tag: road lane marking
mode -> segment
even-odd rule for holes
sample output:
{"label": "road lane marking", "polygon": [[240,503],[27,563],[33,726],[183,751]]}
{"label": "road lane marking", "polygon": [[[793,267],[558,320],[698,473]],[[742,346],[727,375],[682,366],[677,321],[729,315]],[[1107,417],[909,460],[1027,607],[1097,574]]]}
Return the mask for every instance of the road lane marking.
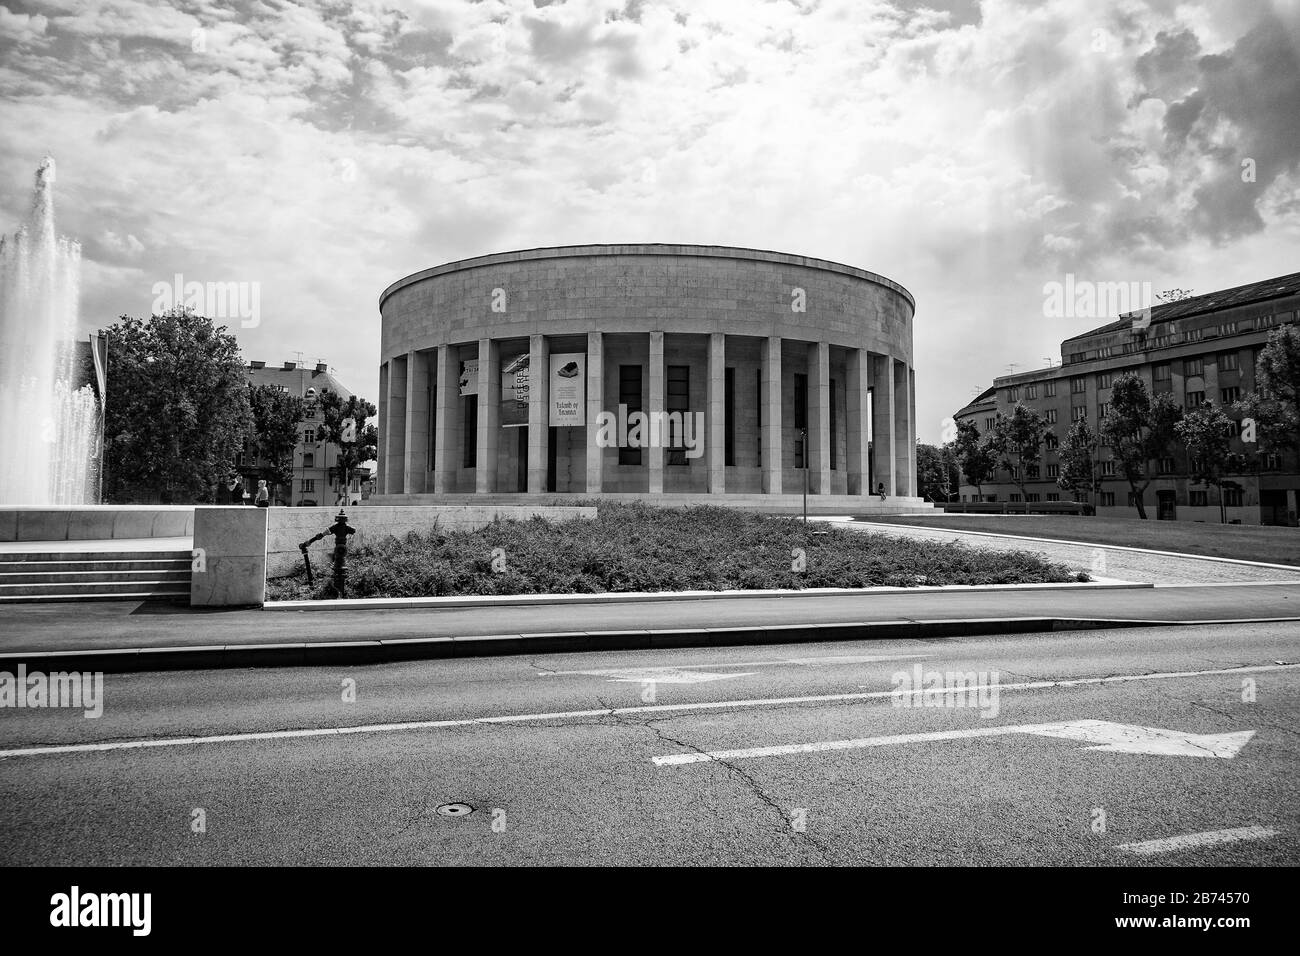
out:
{"label": "road lane marking", "polygon": [[[1135,675],[1118,675],[1094,678],[1058,679],[1029,682],[1003,683],[952,688],[928,688],[912,691],[897,690],[877,693],[882,696],[908,696],[939,695],[959,692],[966,693],[982,689],[993,690],[1026,690],[1129,682],[1200,676],[1208,676],[1260,670],[1277,670],[1296,665],[1281,665],[1237,668],[1184,672],[1170,672]],[[871,685],[858,685],[864,687]]]}
{"label": "road lane marking", "polygon": [[1134,726],[1094,720],[1081,720],[1037,725],[1020,725],[886,736],[707,752],[693,752],[652,757],[655,766],[674,766],[704,762],[737,760],[963,739],[1021,734],[1063,738],[1091,743],[1089,750],[1138,754],[1231,758],[1254,736],[1255,731],[1200,735],[1158,728]]}
{"label": "road lane marking", "polygon": [[1260,826],[1248,826],[1248,827],[1201,832],[1160,839],[1117,845],[1115,849],[1144,856],[1149,856],[1164,853],[1225,844],[1239,841],[1264,839],[1277,835],[1278,831]]}
{"label": "road lane marking", "polygon": [[[537,676],[543,677],[566,676],[604,676],[621,681],[656,681],[666,683],[690,683],[736,676],[752,676],[736,674],[708,674],[702,678],[690,679],[687,672],[709,672],[729,668],[754,668],[786,665],[807,666],[822,666],[834,664],[853,664],[929,658],[928,654],[907,654],[901,655],[850,656],[799,658],[731,663],[707,663],[560,671],[540,671]],[[668,674],[667,679],[653,676],[660,672]]]}
{"label": "road lane marking", "polygon": [[[0,750],[0,759],[223,743],[352,735],[357,734],[453,728],[481,725],[520,723],[611,716],[751,708],[755,707],[863,701],[897,696],[895,691],[827,695],[648,705],[561,712],[347,726],[229,734],[195,737],[151,738],[83,744],[58,745]],[[1297,665],[1260,665],[1208,671],[1142,675],[1140,679],[1156,679],[1293,670]]]}

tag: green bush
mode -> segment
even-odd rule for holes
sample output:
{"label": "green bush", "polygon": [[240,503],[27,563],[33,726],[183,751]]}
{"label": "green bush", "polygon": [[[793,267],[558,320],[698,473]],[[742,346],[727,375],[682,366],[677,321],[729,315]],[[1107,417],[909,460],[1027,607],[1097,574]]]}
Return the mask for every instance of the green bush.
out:
{"label": "green bush", "polygon": [[[601,503],[595,519],[551,522],[541,518],[496,522],[476,531],[413,533],[351,550],[348,559],[349,597],[398,597],[548,593],[592,593],[644,591],[789,589],[840,587],[1046,583],[1088,579],[1032,553],[978,550],[961,544],[896,538],[817,523],[805,527],[799,519],[767,516],[721,507],[657,508],[641,504]],[[333,597],[327,569],[310,592],[301,573],[267,582],[272,600]],[[800,573],[791,569],[793,548],[806,551],[806,569]],[[492,554],[497,547],[504,552],[505,570],[494,570]],[[353,522],[364,522],[364,512],[358,512]]]}

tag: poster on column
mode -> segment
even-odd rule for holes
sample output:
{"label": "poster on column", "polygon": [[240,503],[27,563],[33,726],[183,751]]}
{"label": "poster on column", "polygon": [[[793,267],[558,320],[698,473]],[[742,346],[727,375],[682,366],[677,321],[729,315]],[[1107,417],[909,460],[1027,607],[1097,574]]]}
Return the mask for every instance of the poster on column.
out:
{"label": "poster on column", "polygon": [[530,354],[526,352],[516,358],[507,362],[502,368],[501,377],[500,427],[519,427],[528,425],[529,401]]}
{"label": "poster on column", "polygon": [[586,353],[559,353],[550,355],[549,396],[549,426],[586,426],[585,386],[586,382]]}
{"label": "poster on column", "polygon": [[460,361],[459,390],[459,396],[478,395],[478,359],[469,359]]}

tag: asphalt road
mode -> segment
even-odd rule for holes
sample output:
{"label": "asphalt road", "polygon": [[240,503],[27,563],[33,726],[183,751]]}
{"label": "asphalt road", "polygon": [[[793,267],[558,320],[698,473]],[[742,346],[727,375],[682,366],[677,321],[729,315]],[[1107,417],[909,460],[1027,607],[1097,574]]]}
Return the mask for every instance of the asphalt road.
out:
{"label": "asphalt road", "polygon": [[[0,709],[0,864],[18,864],[970,864],[1293,865],[1300,861],[1298,710],[1300,638],[1294,623],[1154,628],[936,640],[566,654],[327,668],[112,674],[105,676],[103,717],[90,720],[71,710]],[[921,669],[975,673],[997,696],[946,695],[947,706],[895,707],[896,673]],[[1238,831],[1232,842],[1143,853],[1118,847],[1220,830]],[[1152,753],[1088,749],[1137,734]],[[1236,738],[1183,738],[1112,728],[1112,724]],[[474,807],[466,816],[443,816],[436,808],[455,802]],[[801,747],[848,739],[859,743],[843,749]],[[347,682],[355,682],[355,702],[344,701]],[[793,752],[751,752],[784,745]]]}

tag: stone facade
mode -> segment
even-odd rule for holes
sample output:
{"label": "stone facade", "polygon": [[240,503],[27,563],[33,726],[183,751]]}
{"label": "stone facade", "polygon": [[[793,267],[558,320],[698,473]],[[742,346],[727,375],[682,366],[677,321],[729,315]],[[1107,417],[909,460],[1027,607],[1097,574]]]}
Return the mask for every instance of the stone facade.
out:
{"label": "stone facade", "polygon": [[[797,421],[807,426],[808,485],[813,495],[868,495],[881,483],[890,496],[912,496],[915,467],[915,376],[912,353],[914,301],[905,289],[885,277],[836,263],[779,253],[717,246],[610,245],[561,247],[497,254],[438,266],[400,280],[383,293],[379,415],[379,491],[386,503],[398,496],[478,493],[798,494],[805,481]],[[620,385],[639,368],[641,408],[650,414],[670,405],[703,415],[703,455],[685,460],[661,448],[642,448],[639,457],[597,443],[597,414],[619,409]],[[547,418],[546,376],[532,375],[527,426],[501,426],[499,371],[526,352],[535,371],[558,352],[586,354],[586,426],[551,427]],[[458,381],[465,361],[478,361],[478,396],[460,396]]]}

